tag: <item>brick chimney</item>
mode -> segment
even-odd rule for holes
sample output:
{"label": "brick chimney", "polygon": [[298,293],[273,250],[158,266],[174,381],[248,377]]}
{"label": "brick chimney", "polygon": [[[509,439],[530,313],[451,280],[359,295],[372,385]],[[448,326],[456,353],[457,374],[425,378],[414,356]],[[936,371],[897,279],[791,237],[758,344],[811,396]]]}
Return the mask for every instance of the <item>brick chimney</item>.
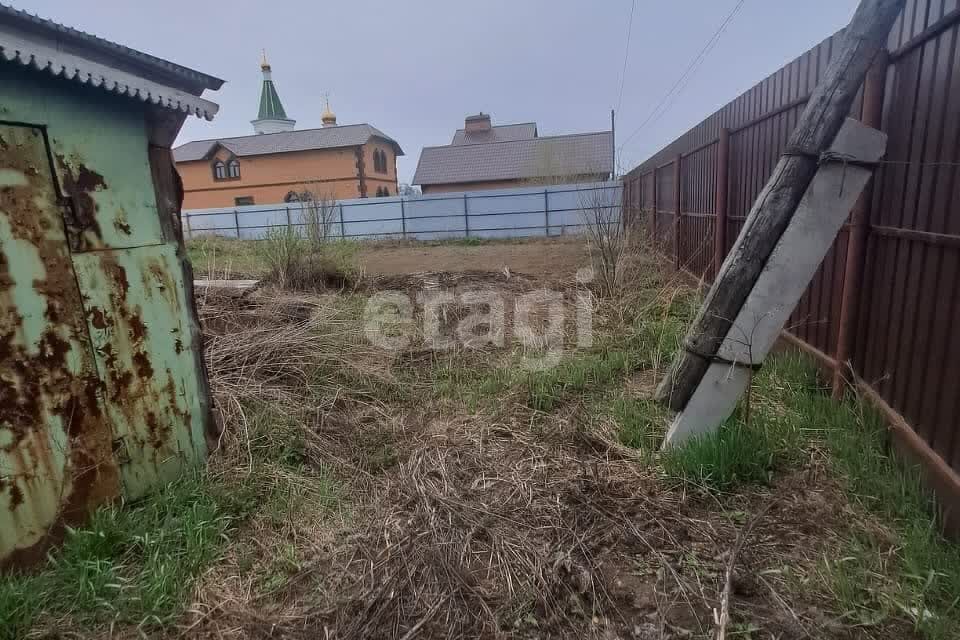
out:
{"label": "brick chimney", "polygon": [[491,128],[491,122],[490,115],[480,112],[479,114],[467,116],[465,119],[465,132],[469,133],[489,131]]}

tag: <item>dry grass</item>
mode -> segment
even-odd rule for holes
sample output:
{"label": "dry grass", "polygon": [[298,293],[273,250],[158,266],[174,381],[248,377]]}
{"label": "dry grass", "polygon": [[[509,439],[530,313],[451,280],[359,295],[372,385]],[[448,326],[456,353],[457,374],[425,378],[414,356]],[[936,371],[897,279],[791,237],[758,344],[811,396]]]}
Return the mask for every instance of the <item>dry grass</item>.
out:
{"label": "dry grass", "polygon": [[[225,558],[204,577],[181,629],[197,637],[384,638],[647,638],[712,637],[729,573],[727,637],[869,637],[834,616],[822,593],[801,586],[817,583],[820,559],[836,553],[843,520],[854,514],[817,458],[761,487],[746,487],[731,495],[665,479],[658,466],[619,442],[617,421],[602,410],[605,396],[563,395],[549,414],[532,409],[524,394],[510,389],[471,409],[437,393],[418,357],[395,357],[363,346],[356,321],[360,309],[353,298],[260,292],[244,296],[203,300],[213,384],[226,430],[224,452],[216,464],[224,483],[257,467],[287,495],[279,515],[254,514]],[[641,260],[632,274],[643,284],[629,296],[598,303],[600,337],[618,335],[652,352],[630,379],[645,380],[642,393],[681,335],[689,288]],[[252,400],[274,404],[276,438],[298,438],[303,455],[295,468],[262,459],[257,450],[264,433],[247,412]],[[444,354],[444,362],[483,376],[511,361],[501,353],[467,351]],[[465,276],[424,274],[369,282],[366,287],[462,286]],[[764,512],[732,565],[729,555],[749,514]],[[474,274],[469,279],[530,290],[531,282]],[[336,483],[335,507],[330,507],[330,482]]]}

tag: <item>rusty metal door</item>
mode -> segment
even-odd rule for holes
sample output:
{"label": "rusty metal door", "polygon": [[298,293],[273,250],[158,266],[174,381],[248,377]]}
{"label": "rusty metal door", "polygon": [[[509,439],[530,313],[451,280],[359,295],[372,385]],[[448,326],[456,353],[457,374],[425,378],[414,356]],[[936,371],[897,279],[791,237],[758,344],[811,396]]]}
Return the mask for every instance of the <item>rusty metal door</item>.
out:
{"label": "rusty metal door", "polygon": [[63,207],[67,204],[59,197],[43,128],[0,123],[0,558],[4,563],[28,563],[62,532],[63,524],[82,521],[90,507],[119,494],[119,475],[111,449],[112,437],[100,396],[101,386],[93,354],[82,300],[64,228]]}
{"label": "rusty metal door", "polygon": [[0,122],[0,566],[30,564],[61,536],[65,525],[82,522],[91,509],[121,495],[132,500],[175,478],[206,456],[206,390],[195,332],[191,330],[189,290],[176,239],[163,237],[146,158],[129,157],[130,172],[117,176],[116,166],[106,177],[87,165],[78,151],[68,155],[52,152],[46,130],[40,126]]}

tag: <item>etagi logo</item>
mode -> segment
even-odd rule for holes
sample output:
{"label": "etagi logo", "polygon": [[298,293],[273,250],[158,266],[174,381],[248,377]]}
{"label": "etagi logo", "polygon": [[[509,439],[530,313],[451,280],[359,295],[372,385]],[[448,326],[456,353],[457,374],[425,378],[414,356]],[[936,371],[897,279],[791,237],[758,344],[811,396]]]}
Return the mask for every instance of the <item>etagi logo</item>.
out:
{"label": "etagi logo", "polygon": [[556,366],[567,349],[589,348],[593,343],[593,295],[586,286],[595,279],[592,267],[577,271],[576,287],[571,291],[540,289],[518,294],[490,288],[480,288],[457,292],[450,290],[425,290],[414,294],[397,290],[379,292],[368,299],[364,311],[364,331],[367,341],[383,349],[398,352],[411,348],[421,348],[436,351],[448,351],[456,349],[503,348],[510,342],[519,346],[523,351],[522,366],[530,370],[540,370]]}

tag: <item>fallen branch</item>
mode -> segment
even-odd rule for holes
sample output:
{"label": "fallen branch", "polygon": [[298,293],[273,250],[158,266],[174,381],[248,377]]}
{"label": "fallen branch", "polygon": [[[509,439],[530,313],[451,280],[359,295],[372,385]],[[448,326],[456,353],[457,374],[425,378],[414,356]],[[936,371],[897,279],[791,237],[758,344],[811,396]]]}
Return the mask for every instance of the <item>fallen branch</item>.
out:
{"label": "fallen branch", "polygon": [[[727,627],[730,619],[730,602],[734,569],[737,561],[753,529],[775,502],[772,501],[751,518],[741,530],[729,557],[725,572],[725,585],[722,593],[720,614],[716,621],[718,627],[717,640],[725,640]],[[714,613],[716,618],[716,609]]]}

